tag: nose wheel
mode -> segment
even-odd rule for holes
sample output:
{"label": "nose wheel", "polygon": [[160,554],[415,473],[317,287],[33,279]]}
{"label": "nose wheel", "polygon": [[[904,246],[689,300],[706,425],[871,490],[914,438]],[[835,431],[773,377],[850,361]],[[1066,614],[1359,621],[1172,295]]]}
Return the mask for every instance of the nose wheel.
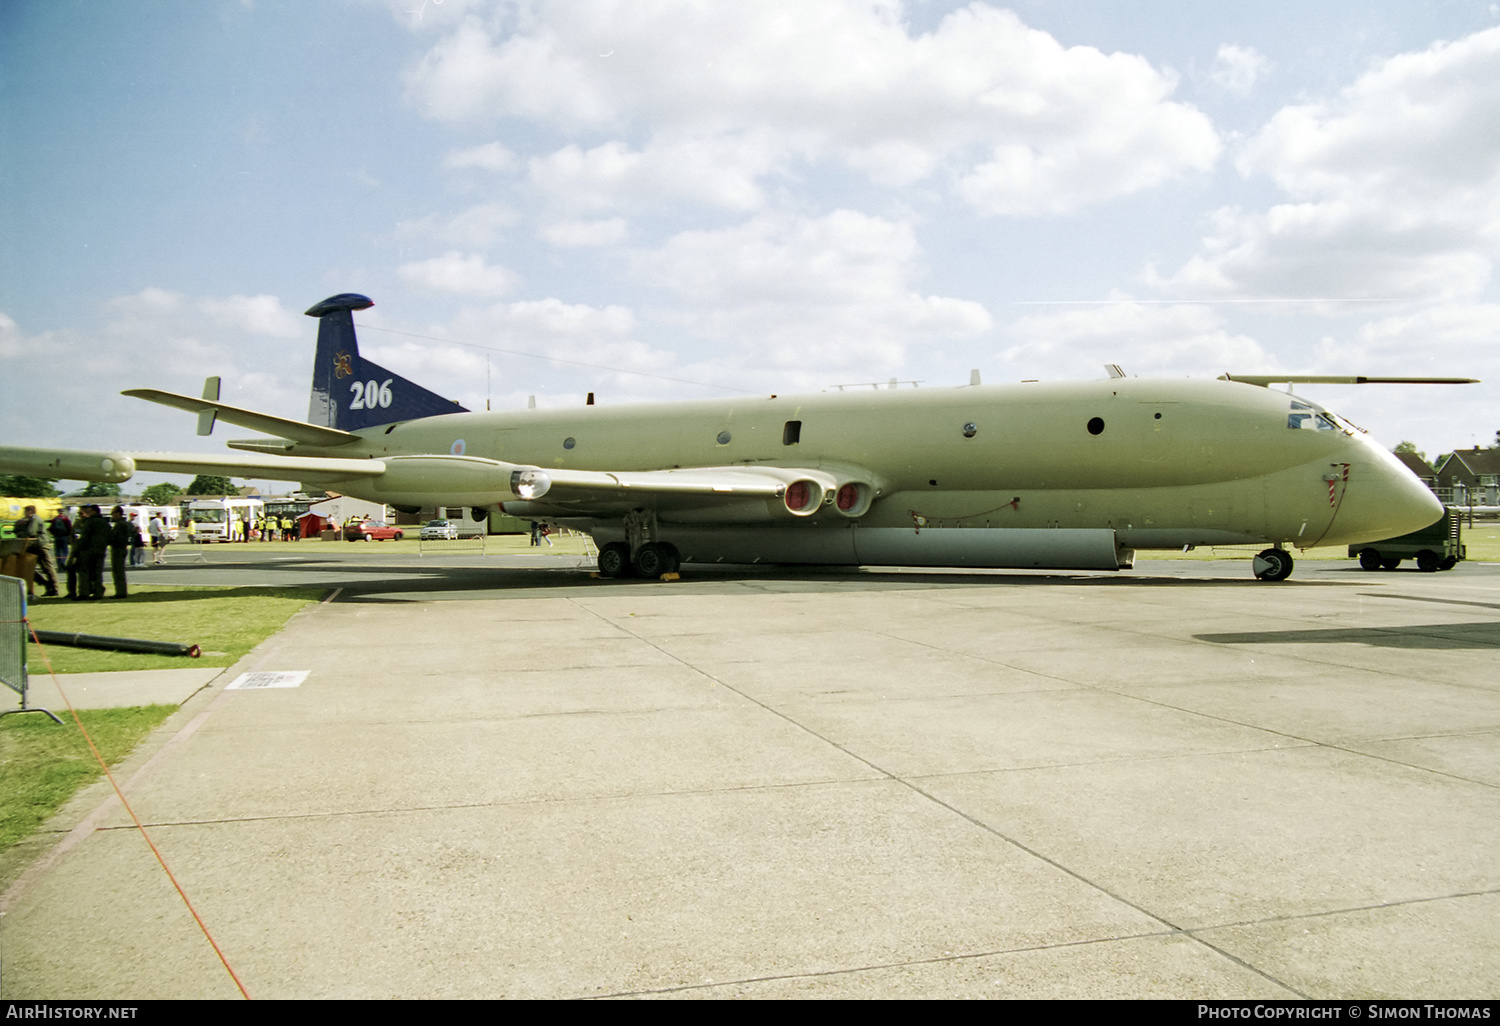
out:
{"label": "nose wheel", "polygon": [[1290,576],[1294,566],[1292,556],[1281,548],[1271,548],[1261,551],[1253,560],[1253,570],[1255,578],[1265,581],[1282,581]]}

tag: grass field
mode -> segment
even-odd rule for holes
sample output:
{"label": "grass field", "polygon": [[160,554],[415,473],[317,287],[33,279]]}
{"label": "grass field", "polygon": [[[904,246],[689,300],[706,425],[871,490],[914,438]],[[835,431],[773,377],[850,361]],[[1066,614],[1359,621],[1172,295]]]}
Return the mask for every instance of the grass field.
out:
{"label": "grass field", "polygon": [[[102,775],[102,771],[74,721],[65,714],[62,728],[45,716],[30,714],[0,717],[0,850],[32,834],[43,822],[60,808],[73,794]],[[111,767],[130,753],[140,741],[172,713],[177,706],[159,705],[113,709],[81,710],[79,716],[103,758]]]}
{"label": "grass field", "polygon": [[29,605],[28,618],[36,629],[198,644],[202,650],[201,659],[92,650],[45,645],[45,659],[35,644],[28,646],[28,672],[34,676],[46,673],[48,659],[54,673],[103,672],[198,666],[229,666],[278,629],[300,608],[321,598],[324,592],[314,589],[261,588],[206,588],[133,585],[128,600],[117,602],[111,599],[89,602],[47,600]]}

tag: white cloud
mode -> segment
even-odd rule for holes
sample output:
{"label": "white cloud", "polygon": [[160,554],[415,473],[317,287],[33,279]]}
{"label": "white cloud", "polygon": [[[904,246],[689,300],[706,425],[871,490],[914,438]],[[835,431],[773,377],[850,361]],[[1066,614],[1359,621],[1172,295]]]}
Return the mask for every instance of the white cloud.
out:
{"label": "white cloud", "polygon": [[1500,29],[1385,60],[1332,99],[1285,107],[1245,145],[1237,160],[1243,174],[1267,174],[1292,199],[1262,212],[1221,209],[1200,253],[1173,275],[1153,278],[1154,284],[1189,294],[1231,296],[1454,298],[1476,296],[1487,284],[1500,243],[1500,65]]}
{"label": "white cloud", "polygon": [[444,159],[444,166],[450,169],[461,169],[472,168],[496,172],[514,171],[519,165],[519,159],[513,151],[498,142],[491,142],[480,146],[450,152]]}
{"label": "white cloud", "polygon": [[532,162],[533,177],[557,196],[582,195],[599,210],[648,192],[754,210],[766,175],[791,173],[803,162],[850,167],[883,184],[908,184],[948,169],[962,197],[985,213],[1061,212],[1210,168],[1221,147],[1204,114],[1171,98],[1177,79],[1135,56],[1061,45],[1048,34],[1027,28],[1015,14],[979,2],[949,13],[932,33],[912,35],[898,0],[811,0],[726,4],[663,0],[541,0],[518,11],[498,10],[487,22],[472,16],[443,36],[406,76],[409,95],[433,117],[458,123],[514,116],[605,143],[569,146]]}
{"label": "white cloud", "polygon": [[1243,47],[1233,44],[1223,44],[1219,48],[1209,76],[1214,83],[1229,92],[1246,96],[1270,70],[1270,61],[1253,47]]}
{"label": "white cloud", "polygon": [[[0,432],[17,443],[98,449],[100,445],[143,450],[216,448],[224,433],[210,443],[195,437],[192,416],[119,394],[122,389],[147,386],[198,395],[205,375],[221,375],[225,402],[298,418],[305,413],[309,386],[308,369],[316,323],[284,308],[277,296],[194,296],[153,286],[132,294],[113,297],[100,305],[98,322],[90,327],[28,336],[0,313]],[[99,424],[109,425],[101,436]]]}
{"label": "white cloud", "polygon": [[612,344],[628,337],[635,327],[635,315],[627,308],[615,305],[596,307],[585,304],[571,304],[555,298],[508,303],[465,314],[459,322],[468,332],[479,334],[492,333],[496,341],[519,342],[533,340],[548,344],[576,344],[579,340],[602,339]]}
{"label": "white cloud", "polygon": [[1130,376],[1212,376],[1229,371],[1275,370],[1279,362],[1251,337],[1229,331],[1213,308],[1194,304],[1157,305],[1124,300],[1049,311],[1022,316],[1004,328],[1003,333],[1010,342],[999,355],[1023,377],[1083,378],[1111,363],[1120,365]]}
{"label": "white cloud", "polygon": [[980,303],[955,298],[921,294],[913,285],[921,270],[919,248],[909,225],[842,209],[819,219],[767,214],[723,230],[681,232],[656,250],[638,252],[633,260],[636,276],[676,296],[676,304],[657,312],[662,320],[719,345],[718,362],[785,382],[789,374],[808,384],[828,384],[828,372],[878,377],[901,367],[909,346],[971,336],[989,329],[992,318]]}
{"label": "white cloud", "polygon": [[1308,369],[1313,373],[1384,375],[1418,375],[1479,378],[1481,385],[1368,386],[1322,389],[1317,396],[1391,446],[1403,439],[1415,440],[1430,456],[1459,447],[1489,444],[1500,425],[1500,350],[1493,342],[1500,334],[1500,303],[1452,303],[1426,310],[1380,318],[1359,325],[1345,335],[1321,339]]}
{"label": "white cloud", "polygon": [[8,359],[22,357],[26,351],[28,345],[14,319],[0,312],[0,359]]}
{"label": "white cloud", "polygon": [[111,298],[102,305],[106,320],[103,331],[111,336],[150,348],[155,360],[226,354],[234,348],[227,337],[293,339],[306,333],[299,314],[286,310],[277,297],[267,295],[190,298],[182,293],[150,286],[134,294]]}
{"label": "white cloud", "polygon": [[585,151],[574,144],[529,161],[530,176],[556,206],[577,210],[609,210],[622,206],[672,200],[691,200],[731,210],[751,210],[763,204],[763,193],[758,180],[775,166],[777,155],[767,139],[737,136],[712,138],[657,139],[640,151],[614,140]]}
{"label": "white cloud", "polygon": [[465,248],[480,249],[488,247],[509,227],[517,221],[517,214],[509,205],[497,202],[488,202],[471,207],[450,218],[440,219],[432,216],[400,223],[395,234],[401,239],[431,239]]}
{"label": "white cloud", "polygon": [[561,248],[603,247],[619,243],[626,237],[627,225],[623,218],[611,218],[594,221],[562,221],[543,227],[539,233],[543,239],[552,245]]}
{"label": "white cloud", "polygon": [[1482,289],[1490,276],[1491,259],[1474,235],[1448,211],[1420,211],[1385,205],[1364,196],[1310,203],[1281,204],[1259,213],[1226,208],[1213,214],[1213,233],[1203,240],[1201,251],[1169,277],[1148,268],[1146,278],[1151,285],[1180,296],[1326,300],[1333,304],[1353,300],[1428,299],[1472,296]]}
{"label": "white cloud", "polygon": [[303,334],[303,327],[296,314],[283,308],[276,297],[263,294],[251,297],[237,295],[222,299],[206,298],[197,301],[196,305],[217,327],[237,330],[254,335],[262,335],[280,338],[295,338]]}
{"label": "white cloud", "polygon": [[423,261],[404,264],[397,268],[398,275],[411,286],[431,291],[474,296],[491,296],[504,294],[516,286],[519,277],[504,267],[488,265],[482,255],[451,252]]}
{"label": "white cloud", "polygon": [[[475,342],[490,350],[470,350],[491,375],[498,394],[510,405],[518,405],[527,393],[568,394],[609,385],[612,397],[661,397],[661,383],[650,379],[679,374],[683,362],[673,352],[646,344],[635,337],[638,322],[631,309],[617,305],[595,306],[549,298],[502,303],[461,311],[452,323],[451,338]],[[455,386],[472,394],[477,376],[471,375]]]}

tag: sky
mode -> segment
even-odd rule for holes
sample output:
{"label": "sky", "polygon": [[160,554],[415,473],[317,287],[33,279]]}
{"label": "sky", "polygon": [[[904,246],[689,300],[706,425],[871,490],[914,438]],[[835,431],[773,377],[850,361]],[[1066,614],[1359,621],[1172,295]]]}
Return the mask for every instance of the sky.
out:
{"label": "sky", "polygon": [[921,389],[1025,380],[1090,380],[1117,363],[1128,375],[1180,378],[1246,373],[1461,375],[1485,380],[1472,386],[1298,386],[1390,446],[1408,439],[1429,456],[1494,441],[1500,409],[1500,3],[1460,0],[1221,4],[1167,0],[1026,0],[1010,5],[942,0],[527,0],[11,0],[0,5],[0,444],[212,452],[243,428],[197,438],[195,417],[118,395],[133,386],[199,393],[205,375],[222,375],[224,402],[305,418],[317,322],[301,313],[330,294],[359,291],[377,304],[356,317],[364,355],[474,410],[578,406],[592,390],[601,404],[807,391],[890,380]]}

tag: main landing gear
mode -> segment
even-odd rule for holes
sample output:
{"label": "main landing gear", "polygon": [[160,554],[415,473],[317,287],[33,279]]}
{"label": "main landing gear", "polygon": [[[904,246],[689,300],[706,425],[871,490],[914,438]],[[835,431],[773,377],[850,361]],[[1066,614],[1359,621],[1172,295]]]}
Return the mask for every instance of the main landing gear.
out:
{"label": "main landing gear", "polygon": [[599,549],[598,572],[602,578],[616,578],[634,576],[645,578],[658,578],[665,574],[678,572],[681,562],[680,555],[674,546],[663,542],[654,542],[643,545],[632,560],[629,546],[623,542],[612,542]]}
{"label": "main landing gear", "polygon": [[1257,579],[1265,581],[1283,581],[1291,575],[1293,568],[1293,557],[1286,551],[1279,548],[1270,548],[1258,553],[1253,562],[1253,573]]}

